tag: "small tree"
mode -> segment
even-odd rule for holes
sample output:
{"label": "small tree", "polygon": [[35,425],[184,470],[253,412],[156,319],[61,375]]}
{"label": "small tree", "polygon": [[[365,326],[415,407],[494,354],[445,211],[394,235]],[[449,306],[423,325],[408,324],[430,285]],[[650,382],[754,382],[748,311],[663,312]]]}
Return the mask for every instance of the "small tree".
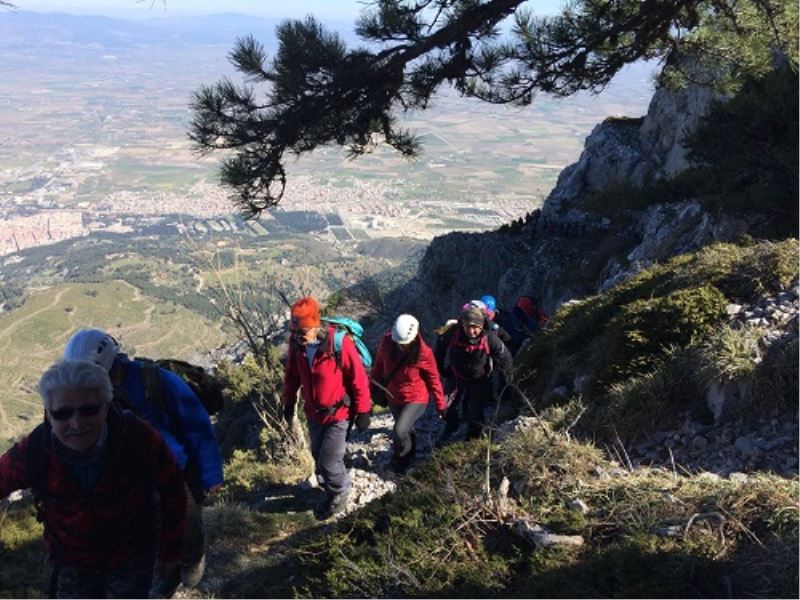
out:
{"label": "small tree", "polygon": [[252,283],[242,283],[231,286],[225,283],[219,267],[213,256],[208,259],[208,264],[217,277],[217,286],[210,286],[210,292],[221,317],[233,326],[244,345],[244,359],[239,373],[228,377],[234,400],[247,400],[262,424],[260,439],[262,449],[267,453],[269,459],[279,462],[300,462],[306,446],[304,434],[297,420],[290,424],[286,423],[283,414],[283,367],[276,344],[284,334],[286,297],[274,279],[266,279],[258,289]]}
{"label": "small tree", "polygon": [[[775,52],[782,52],[797,67],[797,4],[795,0],[577,0],[556,17],[534,17],[526,0],[376,0],[356,24],[356,32],[373,46],[351,49],[310,16],[303,21],[286,21],[277,28],[279,50],[269,62],[263,45],[250,36],[238,40],[229,58],[244,76],[249,85],[238,86],[228,79],[198,89],[194,96],[190,137],[200,153],[234,149],[234,155],[222,160],[221,181],[235,191],[234,201],[246,215],[254,216],[280,202],[286,183],[285,154],[302,155],[328,143],[348,147],[352,156],[362,155],[381,140],[408,157],[418,154],[420,140],[397,124],[397,111],[425,109],[441,84],[449,83],[462,93],[488,102],[528,104],[537,91],[564,96],[583,90],[600,91],[623,66],[641,59],[665,59],[664,75],[673,81],[684,80],[677,57],[688,53],[703,64],[711,64],[708,83],[733,85],[743,76],[767,72]],[[500,27],[507,20],[513,21],[510,38],[501,38]],[[263,96],[255,91],[257,83],[267,86]]]}

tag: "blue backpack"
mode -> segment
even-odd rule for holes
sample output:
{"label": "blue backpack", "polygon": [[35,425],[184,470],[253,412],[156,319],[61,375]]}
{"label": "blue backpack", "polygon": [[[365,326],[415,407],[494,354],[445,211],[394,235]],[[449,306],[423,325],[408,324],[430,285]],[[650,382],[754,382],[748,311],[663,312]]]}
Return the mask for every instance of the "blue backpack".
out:
{"label": "blue backpack", "polygon": [[363,334],[363,328],[360,323],[350,318],[342,316],[330,316],[322,318],[322,321],[334,327],[335,331],[333,342],[333,349],[337,364],[341,370],[341,364],[342,342],[345,335],[349,336],[354,344],[365,369],[369,370],[372,365],[373,361],[372,357],[366,345],[361,338]]}

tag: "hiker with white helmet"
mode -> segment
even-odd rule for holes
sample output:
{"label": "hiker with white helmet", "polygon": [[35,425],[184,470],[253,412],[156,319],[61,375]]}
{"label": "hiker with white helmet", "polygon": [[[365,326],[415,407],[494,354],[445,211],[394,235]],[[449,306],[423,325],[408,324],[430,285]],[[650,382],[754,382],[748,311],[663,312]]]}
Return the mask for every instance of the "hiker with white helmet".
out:
{"label": "hiker with white helmet", "polygon": [[[169,579],[171,573],[178,573],[186,503],[183,477],[172,454],[156,430],[131,413],[119,411],[112,403],[113,390],[107,371],[98,365],[87,361],[61,361],[51,366],[41,377],[38,387],[45,410],[45,421],[0,457],[0,499],[16,490],[30,487],[39,520],[44,524],[44,540],[52,570],[47,598],[135,598],[162,597],[166,593],[161,583]],[[158,491],[158,504],[154,503],[153,489]]]}
{"label": "hiker with white helmet", "polygon": [[[418,320],[410,314],[401,314],[395,321],[391,331],[382,338],[371,373],[371,378],[381,386],[377,391],[384,391],[387,397],[388,406],[394,418],[392,469],[399,474],[404,473],[413,459],[416,451],[414,424],[425,412],[430,396],[434,399],[437,410],[442,417],[445,411],[445,399],[433,353],[420,334]],[[373,391],[373,399],[378,394]]]}
{"label": "hiker with white helmet", "polygon": [[68,360],[83,360],[96,363],[108,371],[114,388],[114,400],[120,407],[131,411],[151,424],[163,438],[184,473],[186,489],[186,525],[181,558],[181,570],[175,574],[172,581],[164,583],[165,595],[171,596],[181,582],[187,587],[195,587],[201,579],[205,568],[205,545],[201,512],[205,495],[219,491],[223,482],[222,458],[209,416],[199,398],[180,376],[139,359],[130,359],[122,353],[116,340],[106,332],[99,329],[82,329],[75,333],[66,344],[64,358]]}

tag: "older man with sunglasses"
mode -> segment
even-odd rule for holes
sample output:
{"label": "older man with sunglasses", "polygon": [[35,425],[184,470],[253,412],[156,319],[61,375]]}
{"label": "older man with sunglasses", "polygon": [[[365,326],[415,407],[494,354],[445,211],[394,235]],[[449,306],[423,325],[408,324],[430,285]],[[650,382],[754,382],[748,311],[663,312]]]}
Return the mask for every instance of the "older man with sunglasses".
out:
{"label": "older man with sunglasses", "polygon": [[[171,579],[170,574],[178,569],[186,506],[183,476],[169,448],[153,428],[129,412],[122,413],[111,403],[113,392],[108,373],[99,365],[82,361],[61,361],[49,368],[38,383],[45,410],[45,421],[0,457],[0,499],[18,489],[31,488],[38,513],[44,525],[44,540],[53,569],[49,593],[52,598],[135,598],[158,597],[163,593],[159,582]],[[161,519],[160,535],[157,536],[157,508]],[[158,490],[158,507],[154,502],[153,490]]]}

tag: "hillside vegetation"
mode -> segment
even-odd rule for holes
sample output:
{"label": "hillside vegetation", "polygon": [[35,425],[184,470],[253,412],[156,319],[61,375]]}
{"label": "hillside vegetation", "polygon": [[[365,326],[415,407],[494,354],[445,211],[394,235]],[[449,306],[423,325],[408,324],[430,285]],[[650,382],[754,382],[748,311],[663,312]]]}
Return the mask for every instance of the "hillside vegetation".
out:
{"label": "hillside vegetation", "polygon": [[[297,537],[243,569],[221,587],[221,595],[233,597],[793,597],[798,587],[798,480],[764,472],[724,479],[713,473],[692,474],[674,463],[668,468],[634,467],[610,461],[598,445],[573,437],[576,422],[600,441],[614,431],[631,438],[662,426],[692,403],[700,404],[709,378],[722,375],[754,377],[759,395],[743,418],[778,407],[796,421],[797,343],[780,353],[759,353],[758,360],[729,351],[736,331],[729,324],[728,303],[747,304],[797,283],[798,243],[792,239],[777,243],[717,244],[657,265],[609,291],[562,308],[545,331],[517,358],[516,371],[526,396],[534,405],[519,404],[523,412],[536,408],[541,418],[521,417],[488,440],[456,444],[434,453],[424,466],[405,479],[395,493],[387,495],[327,529]],[[577,394],[575,381],[593,382]],[[773,376],[788,369],[785,379]]]}
{"label": "hillside vegetation", "polygon": [[[604,293],[565,305],[516,361],[517,375],[527,393],[541,406],[564,403],[578,398],[588,411],[581,423],[594,432],[609,435],[613,428],[625,439],[645,435],[672,424],[685,408],[700,407],[706,390],[715,378],[755,377],[757,387],[754,393],[773,407],[791,407],[797,403],[797,345],[794,341],[794,351],[771,359],[785,361],[774,370],[786,372],[784,380],[776,380],[761,357],[763,348],[750,357],[746,347],[724,351],[748,332],[730,328],[728,305],[751,305],[764,296],[775,295],[798,281],[798,243],[796,238],[774,243],[714,244],[695,253],[678,256],[643,272]],[[755,341],[766,332],[750,331]]]}
{"label": "hillside vegetation", "polygon": [[[337,523],[332,530],[265,558],[228,581],[221,591],[224,597],[720,597],[728,596],[787,597],[797,589],[797,482],[765,474],[742,484],[708,476],[682,477],[668,471],[644,469],[630,474],[604,459],[598,449],[545,426],[532,426],[492,447],[486,441],[455,445],[435,455],[394,493]],[[568,536],[581,545],[538,547],[514,532],[523,523],[536,523],[556,535]],[[513,498],[506,509],[497,492],[504,477],[511,482]]]}
{"label": "hillside vegetation", "polygon": [[219,325],[204,320],[195,313],[182,306],[164,302],[143,294],[131,285],[121,281],[109,281],[103,283],[62,285],[31,295],[21,307],[0,317],[0,386],[6,391],[0,407],[0,448],[6,448],[10,439],[32,429],[41,415],[41,402],[35,389],[41,373],[59,357],[70,335],[81,327],[100,327],[113,333],[130,353],[146,356],[169,356],[188,358],[217,347],[226,339]]}
{"label": "hillside vegetation", "polygon": [[[792,239],[777,243],[717,244],[657,265],[609,291],[565,306],[516,362],[517,377],[528,401],[517,403],[523,413],[535,410],[539,417],[522,416],[494,431],[492,438],[455,444],[433,453],[422,466],[403,479],[397,489],[333,524],[318,525],[310,517],[315,493],[293,483],[303,478],[309,463],[277,464],[280,458],[249,407],[249,389],[260,395],[280,393],[279,363],[270,361],[269,376],[258,376],[252,363],[225,368],[232,396],[218,426],[225,451],[227,490],[206,512],[210,544],[209,573],[202,596],[243,597],[792,597],[798,587],[798,479],[767,472],[727,478],[704,472],[693,474],[674,463],[663,468],[638,467],[609,460],[598,444],[613,428],[624,437],[648,432],[700,399],[707,373],[747,376],[773,387],[745,412],[745,419],[777,406],[796,421],[797,343],[780,353],[764,353],[758,362],[728,351],[734,330],[728,323],[728,302],[748,303],[797,283],[798,243]],[[37,525],[32,525],[30,507],[22,503],[0,517],[0,595],[37,596],[25,565],[42,562]],[[553,392],[577,381],[593,382],[581,391]],[[591,432],[598,445],[575,433]],[[788,369],[789,377],[774,377]]]}

